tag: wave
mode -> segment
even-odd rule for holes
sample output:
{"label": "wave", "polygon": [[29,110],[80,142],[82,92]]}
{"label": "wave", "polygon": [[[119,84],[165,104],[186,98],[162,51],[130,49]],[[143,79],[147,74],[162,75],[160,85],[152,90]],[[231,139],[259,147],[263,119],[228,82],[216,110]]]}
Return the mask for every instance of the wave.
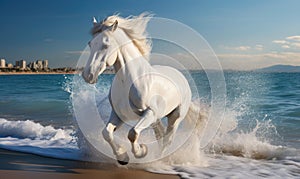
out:
{"label": "wave", "polygon": [[77,145],[75,133],[72,129],[56,129],[51,126],[44,126],[40,124],[33,121],[28,120],[24,121],[9,121],[0,117],[0,147],[5,149],[36,154],[43,156],[58,158],[63,159],[68,159],[79,160],[81,153]]}
{"label": "wave", "polygon": [[38,139],[39,140],[50,140],[54,141],[62,139],[67,140],[71,140],[72,138],[71,133],[73,132],[70,130],[55,129],[51,126],[43,126],[40,124],[29,120],[23,121],[9,121],[5,119],[0,119],[0,128],[1,134],[0,132],[0,137],[11,137],[21,139],[29,138],[28,139],[34,140]]}
{"label": "wave", "polygon": [[205,148],[201,148],[200,141],[204,131],[204,127],[209,113],[209,107],[197,104],[193,104],[193,110],[190,110],[187,117],[194,117],[196,112],[201,111],[201,114],[197,120],[198,122],[196,129],[184,146],[171,155],[159,161],[141,166],[134,166],[158,173],[178,174],[183,178],[209,178],[213,177],[230,178],[255,178],[259,177],[270,178],[293,178],[300,175],[300,150],[273,144],[271,138],[267,137],[276,134],[276,129],[271,120],[256,121],[256,126],[246,132],[239,129],[237,117],[238,113],[231,111],[227,111],[224,119],[217,133],[210,143]]}
{"label": "wave", "polygon": [[[145,164],[129,164],[128,167],[142,169],[157,173],[162,173],[177,174],[184,178],[193,178],[218,176],[223,177],[227,176],[246,177],[264,176],[267,177],[290,177],[299,175],[300,167],[300,163],[299,150],[273,145],[267,139],[262,137],[260,131],[267,131],[274,128],[270,121],[260,122],[257,121],[257,125],[249,132],[237,131],[238,126],[237,121],[233,112],[227,112],[224,120],[217,134],[207,147],[203,148],[200,147],[200,142],[209,111],[209,107],[194,103],[186,118],[194,118],[196,114],[200,110],[201,115],[198,115],[196,130],[194,130],[193,134],[181,148],[172,154],[164,158],[157,161]],[[76,131],[69,129],[61,129],[50,126],[44,126],[31,120],[21,121],[10,121],[0,117],[0,147],[6,149],[62,159],[69,159],[82,161],[105,162],[116,162],[113,160],[106,158],[98,152]]]}
{"label": "wave", "polygon": [[[262,122],[257,121],[257,125],[252,131],[248,132],[238,131],[240,132],[233,132],[237,127],[237,123],[233,114],[227,113],[218,133],[211,142],[210,145],[203,149],[200,149],[199,142],[201,139],[205,124],[207,119],[208,107],[194,104],[192,108],[193,111],[189,111],[187,118],[192,118],[196,116],[195,113],[201,110],[201,114],[198,118],[197,130],[195,130],[191,137],[181,149],[170,156],[173,160],[169,158],[167,159],[173,163],[180,164],[197,162],[195,161],[201,161],[201,157],[204,152],[209,153],[225,154],[230,155],[256,159],[281,159],[287,156],[286,152],[287,148],[270,144],[267,138],[263,138],[257,135],[260,130],[268,130],[274,128],[270,121]],[[0,145],[3,147],[8,148],[12,147],[22,149],[22,146],[29,146],[41,148],[53,148],[68,149],[70,148],[80,150],[77,144],[83,140],[81,135],[80,138],[75,130],[67,129],[56,129],[51,126],[44,126],[31,120],[21,121],[9,121],[0,117]],[[186,154],[181,160],[180,155],[188,151],[190,158]],[[103,106],[99,105],[99,109],[103,110]],[[26,149],[22,151],[28,152]],[[89,151],[82,151],[87,153]]]}

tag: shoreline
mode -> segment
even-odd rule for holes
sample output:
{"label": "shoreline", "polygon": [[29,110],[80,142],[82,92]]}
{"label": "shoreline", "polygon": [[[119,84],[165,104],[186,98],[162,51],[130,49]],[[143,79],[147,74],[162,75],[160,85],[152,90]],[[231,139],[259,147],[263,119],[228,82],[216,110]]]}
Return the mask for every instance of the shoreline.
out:
{"label": "shoreline", "polygon": [[63,74],[61,75],[66,74],[79,74],[79,72],[0,72],[0,75],[50,75]]}
{"label": "shoreline", "polygon": [[116,164],[97,163],[78,161],[57,159],[53,158],[44,157],[36,155],[25,153],[18,152],[2,149],[0,149],[0,178],[8,178],[12,179],[25,178],[41,178],[45,179],[56,178],[76,178],[80,179],[93,178],[105,178],[110,179],[121,178],[126,179],[130,178],[149,179],[153,178],[160,179],[177,179],[180,177],[176,175],[162,174],[157,174],[141,170],[121,168],[116,166]]}
{"label": "shoreline", "polygon": [[[0,76],[3,75],[70,75],[81,74],[81,72],[0,72]],[[105,72],[102,74],[114,74],[116,73],[109,72]]]}

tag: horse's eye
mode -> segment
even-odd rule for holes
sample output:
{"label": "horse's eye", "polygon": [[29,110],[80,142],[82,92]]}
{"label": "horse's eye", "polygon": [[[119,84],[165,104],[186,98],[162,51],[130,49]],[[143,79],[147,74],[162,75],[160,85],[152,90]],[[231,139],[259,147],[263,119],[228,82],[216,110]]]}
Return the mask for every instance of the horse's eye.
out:
{"label": "horse's eye", "polygon": [[103,40],[103,44],[108,45],[109,43],[109,38],[108,37],[104,37]]}
{"label": "horse's eye", "polygon": [[102,47],[102,49],[107,49],[108,47],[108,45],[107,44],[103,44]]}

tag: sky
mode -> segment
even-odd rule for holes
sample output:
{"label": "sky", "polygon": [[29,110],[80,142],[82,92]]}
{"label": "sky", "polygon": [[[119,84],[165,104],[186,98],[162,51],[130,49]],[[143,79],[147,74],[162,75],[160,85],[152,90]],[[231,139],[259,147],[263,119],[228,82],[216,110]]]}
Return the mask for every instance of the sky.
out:
{"label": "sky", "polygon": [[300,65],[300,0],[245,0],[241,1],[231,0],[167,0],[163,1],[145,0],[108,0],[104,1],[98,0],[83,1],[75,0],[0,0],[0,58],[4,58],[9,62],[23,59],[30,61],[41,59],[48,59],[50,67],[75,66],[82,50],[86,47],[87,43],[91,38],[89,32],[92,25],[91,20],[93,16],[102,19],[117,12],[122,16],[137,15],[145,11],[152,13],[157,17],[162,17],[176,20],[189,26],[203,36],[215,52],[223,68],[228,69],[249,70],[279,64]]}

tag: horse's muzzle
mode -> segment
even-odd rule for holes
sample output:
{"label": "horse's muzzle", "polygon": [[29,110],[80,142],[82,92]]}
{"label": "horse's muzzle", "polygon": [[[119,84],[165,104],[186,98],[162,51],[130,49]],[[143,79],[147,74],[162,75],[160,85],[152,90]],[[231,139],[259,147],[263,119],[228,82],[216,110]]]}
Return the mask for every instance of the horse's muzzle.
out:
{"label": "horse's muzzle", "polygon": [[90,84],[93,84],[97,82],[97,79],[94,79],[94,75],[92,74],[91,73],[86,76],[84,73],[85,72],[82,72],[82,76],[85,81],[86,82]]}

